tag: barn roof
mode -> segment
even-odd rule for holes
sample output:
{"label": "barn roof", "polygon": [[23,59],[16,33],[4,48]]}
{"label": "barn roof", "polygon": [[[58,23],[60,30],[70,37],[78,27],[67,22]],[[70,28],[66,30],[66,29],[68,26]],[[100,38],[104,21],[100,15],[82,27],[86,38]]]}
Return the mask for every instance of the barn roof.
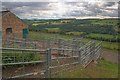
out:
{"label": "barn roof", "polygon": [[3,16],[10,12],[11,11],[6,10],[8,11],[1,11],[0,13],[1,15],[0,16]]}
{"label": "barn roof", "polygon": [[9,13],[11,13],[19,19],[24,23],[24,24],[29,25],[27,24],[21,19],[13,13],[11,11],[7,10],[5,11],[0,11],[0,18],[2,15],[2,17]]}

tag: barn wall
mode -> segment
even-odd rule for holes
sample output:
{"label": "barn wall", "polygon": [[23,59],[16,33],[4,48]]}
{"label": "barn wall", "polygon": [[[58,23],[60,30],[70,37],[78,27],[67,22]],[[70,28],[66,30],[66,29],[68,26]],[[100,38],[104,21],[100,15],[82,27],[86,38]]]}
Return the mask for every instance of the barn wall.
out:
{"label": "barn wall", "polygon": [[2,34],[3,38],[7,39],[6,38],[6,29],[8,28],[12,28],[12,31],[13,33],[11,38],[15,37],[20,38],[22,38],[23,34],[22,36],[22,31],[24,28],[28,28],[28,25],[27,25],[21,20],[13,14],[11,12],[7,13],[4,17],[3,15],[2,22],[2,30],[3,36]]}

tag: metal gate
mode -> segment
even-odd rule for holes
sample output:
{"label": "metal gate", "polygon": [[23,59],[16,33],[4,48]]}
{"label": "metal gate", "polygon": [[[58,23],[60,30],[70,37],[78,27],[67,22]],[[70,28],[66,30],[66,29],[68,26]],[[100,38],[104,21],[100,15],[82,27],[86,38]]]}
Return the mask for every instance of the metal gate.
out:
{"label": "metal gate", "polygon": [[[9,48],[5,47],[6,48],[1,48],[2,52],[2,65],[1,63],[3,70],[3,78],[62,78],[62,72],[69,71],[72,69],[74,69],[75,66],[80,65],[82,66],[80,67],[85,67],[92,61],[96,60],[100,57],[102,45],[102,42],[96,45],[95,42],[91,41],[87,42],[80,39],[65,40],[63,39],[58,39],[54,40],[46,40],[47,42],[42,41],[38,42],[32,41],[34,42],[22,42],[17,41],[17,44],[24,43],[22,44],[26,43],[27,44],[15,48],[16,44],[15,43],[13,49],[11,45]],[[32,48],[30,45],[28,48],[28,44],[30,43],[33,43]],[[45,47],[41,47],[41,45],[43,46]],[[5,44],[7,44],[6,42]],[[43,44],[44,42],[44,46]]]}
{"label": "metal gate", "polygon": [[[68,49],[62,48],[58,48],[50,49],[51,52],[50,53],[47,57],[48,57],[49,64],[47,64],[48,68],[47,67],[48,76],[46,77],[51,78],[62,78],[62,73],[66,71],[70,71],[70,70],[74,69],[75,66],[80,65],[85,68],[90,62],[95,61],[100,57],[102,45],[102,42],[98,43],[100,44],[95,45],[95,44],[96,43],[91,41],[87,43],[83,46],[79,48],[79,46],[74,48]],[[52,57],[52,55],[54,55],[55,53],[55,57]]]}
{"label": "metal gate", "polygon": [[2,50],[2,71],[3,69],[2,74],[3,79],[6,78],[45,78],[47,74],[47,72],[45,71],[47,71],[46,67],[47,69],[48,60],[47,56],[49,55],[49,49],[47,50],[30,49],[25,49],[9,48],[4,48],[0,49]]}

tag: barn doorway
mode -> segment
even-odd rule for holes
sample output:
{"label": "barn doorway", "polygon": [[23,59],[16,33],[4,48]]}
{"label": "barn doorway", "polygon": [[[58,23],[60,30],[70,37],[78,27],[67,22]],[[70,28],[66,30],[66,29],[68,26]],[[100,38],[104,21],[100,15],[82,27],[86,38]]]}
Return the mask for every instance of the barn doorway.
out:
{"label": "barn doorway", "polygon": [[28,35],[28,29],[23,29],[23,38],[26,39]]}
{"label": "barn doorway", "polygon": [[12,28],[7,28],[6,31],[6,35],[8,39],[11,38],[12,38]]}

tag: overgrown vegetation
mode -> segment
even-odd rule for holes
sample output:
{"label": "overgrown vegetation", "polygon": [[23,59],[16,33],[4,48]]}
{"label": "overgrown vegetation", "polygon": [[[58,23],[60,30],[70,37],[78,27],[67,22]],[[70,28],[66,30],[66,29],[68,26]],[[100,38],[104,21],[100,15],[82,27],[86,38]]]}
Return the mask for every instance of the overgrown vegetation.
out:
{"label": "overgrown vegetation", "polygon": [[[22,62],[26,62],[35,61],[42,60],[42,59],[41,55],[36,52],[28,51],[22,51],[18,50],[20,51],[16,50],[2,50],[2,54],[3,52],[2,57],[2,61],[3,65],[5,63],[11,63]],[[14,66],[21,66],[19,65],[11,65]],[[4,65],[3,67],[5,67]]]}

